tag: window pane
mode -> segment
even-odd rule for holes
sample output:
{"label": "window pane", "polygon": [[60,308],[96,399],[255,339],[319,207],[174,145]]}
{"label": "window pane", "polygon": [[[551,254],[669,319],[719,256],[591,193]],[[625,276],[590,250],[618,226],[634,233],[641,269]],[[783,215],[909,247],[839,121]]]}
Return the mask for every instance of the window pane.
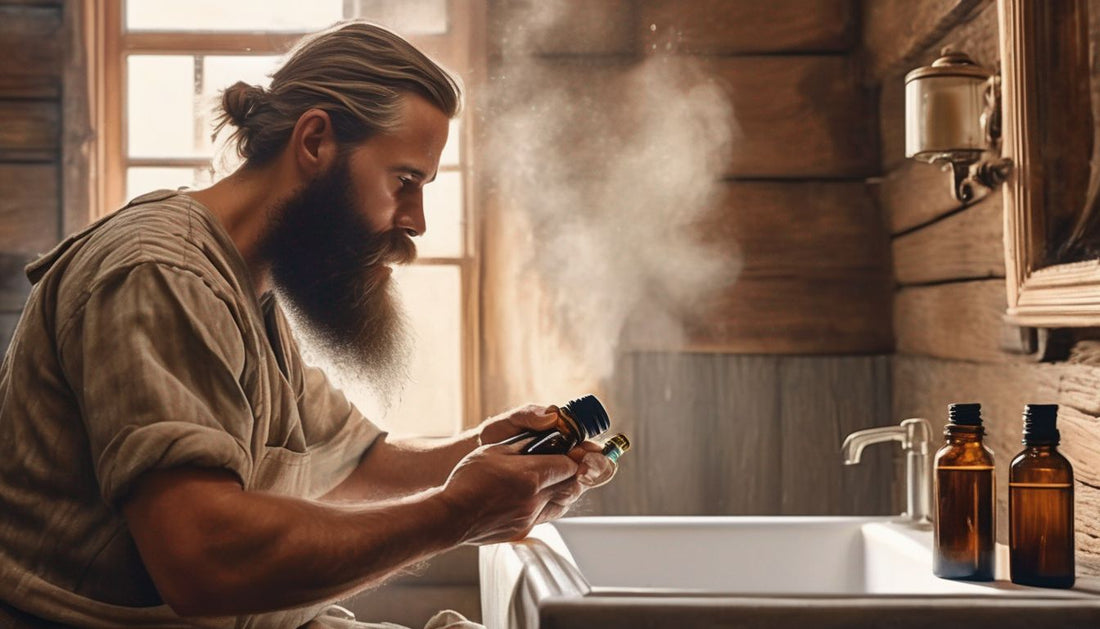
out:
{"label": "window pane", "polygon": [[159,189],[177,189],[182,186],[195,189],[208,186],[211,182],[211,177],[208,169],[202,169],[179,167],[133,167],[127,169],[126,198],[131,199],[137,196]]}
{"label": "window pane", "polygon": [[233,130],[232,126],[225,128],[214,143],[210,139],[223,90],[238,81],[265,87],[270,85],[270,74],[276,70],[280,61],[279,56],[236,56],[207,56],[202,59],[202,68],[200,92],[200,106],[197,112],[196,126],[202,130],[199,148],[200,152],[205,155],[219,154],[223,159],[217,165],[221,174],[227,174],[239,166],[239,160],[233,152],[222,154],[224,143]]}
{"label": "window pane", "polygon": [[427,228],[425,235],[416,239],[419,256],[426,257],[460,257],[463,253],[463,218],[462,214],[463,200],[462,173],[455,171],[439,172],[435,181],[424,187],[424,211]]}
{"label": "window pane", "polygon": [[394,275],[415,335],[415,346],[410,365],[411,380],[399,399],[383,418],[368,388],[355,386],[337,378],[349,399],[372,420],[394,433],[430,436],[454,435],[462,426],[463,405],[461,339],[460,269],[456,266],[414,266],[397,268]]}
{"label": "window pane", "polygon": [[457,118],[450,121],[448,137],[447,143],[441,153],[440,160],[440,166],[454,166],[460,164],[461,121]]}
{"label": "window pane", "polygon": [[252,31],[256,30],[295,31],[319,30],[343,18],[343,0],[186,0],[126,0],[126,27],[131,30],[151,30]]}
{"label": "window pane", "polygon": [[352,0],[352,9],[351,16],[364,18],[389,28],[396,32],[404,35],[417,34],[437,34],[446,33],[448,29],[447,0]]}
{"label": "window pane", "polygon": [[128,57],[127,74],[128,89],[127,120],[128,154],[141,157],[192,156],[197,154],[197,142],[202,134],[195,134],[194,56],[133,55]]}

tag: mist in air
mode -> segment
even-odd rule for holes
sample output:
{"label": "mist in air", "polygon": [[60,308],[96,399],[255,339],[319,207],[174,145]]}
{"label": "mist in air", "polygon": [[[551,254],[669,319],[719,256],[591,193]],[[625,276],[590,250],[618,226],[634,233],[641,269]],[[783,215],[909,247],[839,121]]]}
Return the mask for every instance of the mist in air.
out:
{"label": "mist in air", "polygon": [[[703,244],[700,220],[722,204],[725,185],[721,180],[736,133],[728,97],[692,58],[672,56],[544,58],[524,53],[543,28],[552,30],[561,2],[535,3],[506,34],[502,59],[490,80],[489,104],[482,119],[488,135],[488,166],[497,208],[489,216],[511,225],[509,246],[520,252],[511,258],[512,281],[523,287],[510,294],[511,299],[540,301],[524,332],[512,331],[511,346],[528,353],[528,369],[546,361],[546,354],[522,348],[547,343],[548,333],[570,355],[568,368],[600,381],[610,377],[625,336],[629,346],[669,349],[682,346],[684,319],[717,291],[729,287],[741,265],[737,252]],[[533,393],[553,394],[533,386]]]}

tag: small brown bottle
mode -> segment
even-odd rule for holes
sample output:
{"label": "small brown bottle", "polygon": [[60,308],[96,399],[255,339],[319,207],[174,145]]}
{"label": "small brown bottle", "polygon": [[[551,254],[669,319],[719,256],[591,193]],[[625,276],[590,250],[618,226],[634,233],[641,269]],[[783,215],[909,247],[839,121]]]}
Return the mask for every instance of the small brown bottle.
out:
{"label": "small brown bottle", "polygon": [[993,453],[981,443],[984,434],[979,404],[950,404],[949,421],[945,429],[946,444],[935,455],[935,511],[933,569],[935,575],[942,578],[988,581],[994,578],[995,505]]}
{"label": "small brown bottle", "polygon": [[551,409],[557,413],[557,421],[554,427],[543,431],[526,431],[508,439],[504,443],[512,443],[535,438],[520,451],[525,454],[565,454],[584,440],[593,438],[607,431],[610,426],[610,419],[605,409],[595,396],[587,395],[571,401],[561,407],[552,406]]}
{"label": "small brown bottle", "polygon": [[1056,427],[1058,405],[1046,404],[1030,404],[1025,407],[1023,441],[1025,448],[1013,459],[1009,472],[1009,543],[1011,580],[1018,584],[1057,588],[1071,588],[1075,582],[1074,497],[1072,465],[1057,449],[1061,437]]}

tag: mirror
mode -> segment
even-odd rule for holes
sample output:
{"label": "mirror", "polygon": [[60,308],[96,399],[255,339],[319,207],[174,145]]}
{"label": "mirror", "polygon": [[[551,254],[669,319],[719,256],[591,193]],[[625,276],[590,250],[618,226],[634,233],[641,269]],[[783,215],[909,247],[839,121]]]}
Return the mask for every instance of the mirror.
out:
{"label": "mirror", "polygon": [[1002,68],[1003,154],[1014,162],[1014,173],[1005,184],[1004,200],[1007,292],[1008,300],[1007,319],[1016,325],[1035,327],[1088,327],[1100,325],[1100,175],[1100,159],[1094,156],[1096,141],[1094,106],[1100,107],[1100,95],[1090,62],[1090,33],[1100,28],[1089,28],[1089,0],[998,0]]}

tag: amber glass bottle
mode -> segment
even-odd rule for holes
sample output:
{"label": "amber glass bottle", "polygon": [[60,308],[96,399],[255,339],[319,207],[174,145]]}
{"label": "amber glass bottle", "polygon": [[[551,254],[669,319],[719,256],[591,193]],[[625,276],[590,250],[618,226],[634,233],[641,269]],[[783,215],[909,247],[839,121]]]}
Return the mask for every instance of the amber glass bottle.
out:
{"label": "amber glass bottle", "polygon": [[558,420],[553,428],[542,431],[526,431],[508,439],[506,444],[535,438],[521,451],[526,454],[564,454],[583,441],[597,436],[607,431],[610,426],[610,419],[605,409],[594,395],[587,395],[571,401],[561,407],[550,407],[556,412]]}
{"label": "amber glass bottle", "polygon": [[993,453],[981,443],[984,434],[979,404],[952,404],[949,408],[949,421],[945,430],[946,443],[935,455],[935,512],[933,570],[935,575],[944,578],[978,580],[992,580],[994,575],[995,503]]}
{"label": "amber glass bottle", "polygon": [[1056,450],[1061,438],[1056,426],[1058,406],[1032,404],[1025,407],[1023,441],[1026,448],[1013,459],[1009,472],[1009,544],[1011,581],[1019,584],[1059,588],[1071,588],[1075,581],[1074,498],[1072,465]]}

